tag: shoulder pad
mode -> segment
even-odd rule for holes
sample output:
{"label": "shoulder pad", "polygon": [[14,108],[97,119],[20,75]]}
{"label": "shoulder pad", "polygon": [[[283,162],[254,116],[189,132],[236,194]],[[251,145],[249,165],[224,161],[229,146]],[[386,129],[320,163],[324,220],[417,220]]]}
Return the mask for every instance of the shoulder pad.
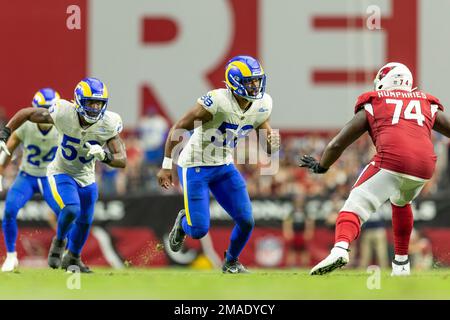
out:
{"label": "shoulder pad", "polygon": [[378,95],[376,91],[371,91],[362,94],[358,97],[354,108],[354,112],[356,113],[362,108],[364,104],[369,103],[371,102],[372,98],[377,97]]}

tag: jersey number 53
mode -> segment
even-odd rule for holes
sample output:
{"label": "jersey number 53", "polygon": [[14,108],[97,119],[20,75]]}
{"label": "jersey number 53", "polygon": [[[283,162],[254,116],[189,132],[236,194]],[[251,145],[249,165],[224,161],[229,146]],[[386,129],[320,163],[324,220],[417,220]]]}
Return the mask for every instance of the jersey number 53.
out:
{"label": "jersey number 53", "polygon": [[[72,137],[68,136],[64,134],[61,145],[62,149],[61,150],[63,157],[68,160],[71,161],[76,160],[77,156],[80,162],[84,163],[88,163],[94,159],[94,156],[88,157],[82,157],[82,156],[78,157],[78,156],[78,152],[74,145],[80,145],[81,141],[82,140]],[[92,141],[88,141],[91,145],[96,144],[100,144],[96,141],[90,140]]]}

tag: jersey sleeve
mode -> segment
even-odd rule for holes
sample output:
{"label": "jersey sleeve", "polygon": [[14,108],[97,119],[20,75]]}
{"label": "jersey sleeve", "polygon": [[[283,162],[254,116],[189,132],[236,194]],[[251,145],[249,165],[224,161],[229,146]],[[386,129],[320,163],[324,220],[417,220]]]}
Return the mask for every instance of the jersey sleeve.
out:
{"label": "jersey sleeve", "polygon": [[433,104],[438,106],[438,110],[443,111],[444,111],[444,107],[443,106],[438,98],[431,95],[427,93],[426,95],[428,100],[431,105],[433,105]]}
{"label": "jersey sleeve", "polygon": [[51,117],[52,117],[55,126],[58,130],[64,125],[63,122],[64,115],[67,111],[67,108],[71,108],[71,106],[69,106],[65,103],[63,103],[63,100],[59,100],[48,109]]}
{"label": "jersey sleeve", "polygon": [[108,135],[107,140],[108,140],[114,137],[119,134],[123,131],[123,123],[120,115],[116,113],[111,112],[110,114],[110,118],[108,122],[108,131],[107,129]]}
{"label": "jersey sleeve", "polygon": [[220,101],[220,96],[217,91],[218,90],[213,90],[211,91],[197,99],[197,103],[201,105],[209,112],[214,116],[217,112],[219,107]]}
{"label": "jersey sleeve", "polygon": [[16,136],[23,142],[24,140],[25,135],[26,135],[25,131],[26,131],[27,122],[26,122],[23,124],[17,129],[15,131]]}
{"label": "jersey sleeve", "polygon": [[261,121],[258,126],[265,122],[266,121],[270,118],[272,112],[272,108],[273,102],[272,97],[266,93],[264,95],[264,100],[262,108],[259,110],[263,113]]}
{"label": "jersey sleeve", "polygon": [[355,114],[360,110],[367,104],[370,104],[376,93],[377,92],[371,91],[373,92],[367,92],[359,96],[355,104],[354,111]]}

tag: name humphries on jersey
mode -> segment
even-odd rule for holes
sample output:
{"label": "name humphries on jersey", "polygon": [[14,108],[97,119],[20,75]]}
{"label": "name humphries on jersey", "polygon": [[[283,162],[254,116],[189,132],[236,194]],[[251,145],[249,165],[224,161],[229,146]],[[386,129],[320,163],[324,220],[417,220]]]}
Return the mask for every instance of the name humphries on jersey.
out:
{"label": "name humphries on jersey", "polygon": [[[213,115],[212,120],[197,126],[186,142],[179,145],[178,149],[174,149],[174,155],[178,154],[179,148],[183,148],[177,162],[182,167],[209,166],[215,166],[232,163],[233,161],[233,151],[236,147],[239,140],[249,137],[253,131],[256,137],[256,129],[269,118],[272,110],[272,98],[266,92],[262,99],[254,101],[250,107],[244,112],[240,107],[233,95],[228,89],[216,89],[199,98],[197,102]],[[178,140],[185,133],[175,133],[172,138]]]}
{"label": "name humphries on jersey", "polygon": [[426,94],[420,91],[411,92],[403,91],[387,91],[383,90],[381,91],[377,91],[378,97],[381,98],[385,97],[388,98],[410,98],[427,99],[427,98]]}

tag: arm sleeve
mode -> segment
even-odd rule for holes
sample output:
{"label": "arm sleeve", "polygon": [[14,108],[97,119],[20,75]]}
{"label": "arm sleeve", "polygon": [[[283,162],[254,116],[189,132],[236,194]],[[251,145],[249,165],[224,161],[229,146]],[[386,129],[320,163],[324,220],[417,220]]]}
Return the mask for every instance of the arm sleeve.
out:
{"label": "arm sleeve", "polygon": [[61,119],[62,115],[64,112],[64,108],[66,108],[66,106],[64,104],[57,102],[48,109],[51,117],[52,117],[54,124],[57,129],[59,129],[61,125]]}
{"label": "arm sleeve", "polygon": [[110,140],[111,139],[122,132],[123,130],[123,123],[120,115],[115,113],[113,115],[113,119],[110,130],[110,135],[108,139],[106,140]]}
{"label": "arm sleeve", "polygon": [[441,104],[439,99],[429,94],[426,94],[429,102],[430,102],[431,105],[437,105],[438,110],[443,111],[444,111],[444,108],[442,104]]}
{"label": "arm sleeve", "polygon": [[25,129],[27,122],[26,122],[23,124],[17,129],[15,131],[16,136],[22,141],[24,140],[25,134]]}
{"label": "arm sleeve", "polygon": [[219,103],[220,98],[218,94],[215,90],[211,91],[197,99],[197,103],[201,105],[208,111],[213,115],[217,114]]}
{"label": "arm sleeve", "polygon": [[372,100],[372,99],[376,93],[372,92],[367,92],[359,96],[355,104],[354,111],[355,114],[367,104],[370,104]]}

